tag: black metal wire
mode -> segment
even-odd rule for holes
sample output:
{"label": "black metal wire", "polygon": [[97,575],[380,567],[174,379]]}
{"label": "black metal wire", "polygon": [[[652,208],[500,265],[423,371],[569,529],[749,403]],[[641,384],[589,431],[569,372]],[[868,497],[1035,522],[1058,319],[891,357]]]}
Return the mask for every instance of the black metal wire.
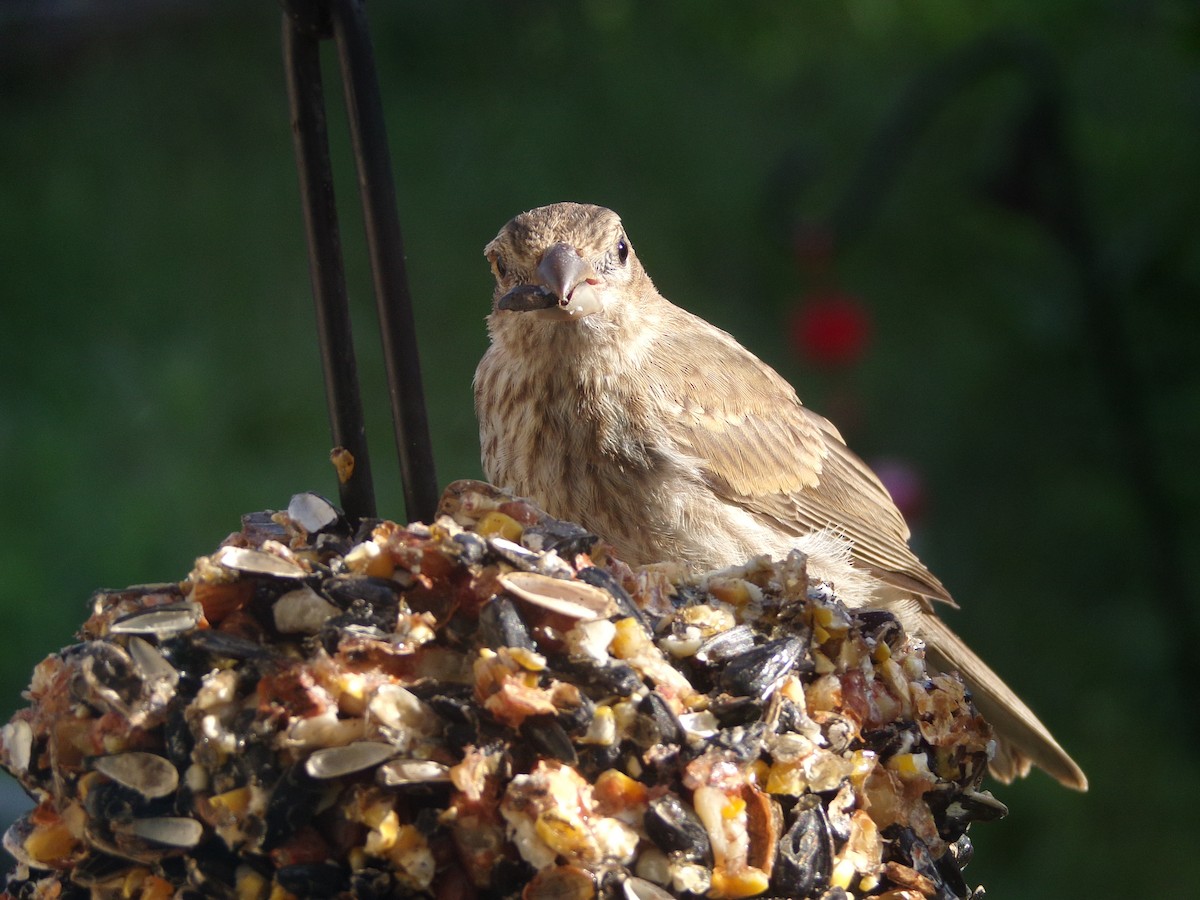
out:
{"label": "black metal wire", "polygon": [[284,0],[283,52],[287,74],[295,150],[300,178],[329,414],[334,442],[353,454],[353,473],[339,484],[341,504],[353,519],[375,515],[375,502],[355,360],[333,186],[320,64],[320,40],[336,36],[365,221],[408,519],[431,521],[436,510],[437,489],[402,242],[373,53],[361,0]]}
{"label": "black metal wire", "polygon": [[339,499],[344,512],[354,520],[376,516],[376,507],[351,328],[329,150],[320,63],[321,25],[311,5],[305,14],[284,15],[282,43],[292,121],[292,130],[309,254],[310,270],[333,444],[350,452],[355,462],[347,478],[339,478]]}
{"label": "black metal wire", "polygon": [[404,487],[406,508],[409,518],[431,522],[437,508],[438,493],[421,376],[416,335],[382,107],[372,45],[361,0],[332,0],[331,9],[355,155],[391,401],[396,442]]}

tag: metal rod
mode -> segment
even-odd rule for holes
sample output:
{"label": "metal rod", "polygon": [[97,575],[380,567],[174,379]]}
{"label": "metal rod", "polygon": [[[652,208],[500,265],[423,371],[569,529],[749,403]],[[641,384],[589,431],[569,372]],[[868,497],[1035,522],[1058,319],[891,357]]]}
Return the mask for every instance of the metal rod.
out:
{"label": "metal rod", "polygon": [[339,499],[345,514],[354,520],[376,516],[375,499],[353,342],[333,185],[320,63],[321,23],[313,3],[288,3],[283,18],[282,43],[291,115],[292,131],[306,233],[328,412],[333,443],[352,454],[353,466],[339,477]]}
{"label": "metal rod", "polygon": [[401,232],[397,212],[381,98],[365,14],[360,0],[332,0],[331,11],[341,64],[351,135],[358,167],[359,182],[393,414],[394,429],[404,487],[407,517],[431,522],[436,510],[438,495]]}

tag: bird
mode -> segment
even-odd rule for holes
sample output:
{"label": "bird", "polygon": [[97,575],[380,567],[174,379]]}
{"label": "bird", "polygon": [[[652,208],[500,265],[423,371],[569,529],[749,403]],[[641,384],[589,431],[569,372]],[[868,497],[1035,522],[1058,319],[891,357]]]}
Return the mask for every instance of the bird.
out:
{"label": "bird", "polygon": [[496,283],[487,322],[490,343],[475,372],[474,393],[484,473],[491,483],[534,501],[553,516],[577,522],[610,543],[620,557],[633,566],[671,560],[707,570],[736,565],[764,553],[781,559],[794,549],[806,553],[809,572],[831,583],[847,606],[886,609],[926,645],[926,657],[938,670],[959,672],[998,738],[990,772],[1005,783],[1037,766],[1069,788],[1087,790],[1087,776],[1024,702],[940,618],[937,606],[957,607],[950,593],[909,548],[910,529],[878,476],[849,448],[835,425],[802,404],[791,384],[726,332],[663,298],[640,262],[619,215],[599,205],[562,202],[529,210],[510,219],[484,250]]}

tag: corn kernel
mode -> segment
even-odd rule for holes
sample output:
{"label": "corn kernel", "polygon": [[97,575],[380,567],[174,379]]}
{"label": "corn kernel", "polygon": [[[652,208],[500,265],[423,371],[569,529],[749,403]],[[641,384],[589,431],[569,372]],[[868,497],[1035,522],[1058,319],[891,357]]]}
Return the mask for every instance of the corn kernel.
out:
{"label": "corn kernel", "polygon": [[620,659],[627,659],[633,656],[646,642],[645,632],[634,617],[626,617],[616,622],[616,633],[609,647],[610,653]]}
{"label": "corn kernel", "polygon": [[540,672],[546,670],[546,658],[535,651],[522,647],[512,647],[507,650],[512,660],[530,673]]}
{"label": "corn kernel", "polygon": [[805,792],[806,784],[801,768],[793,763],[776,763],[770,766],[765,789],[768,793],[792,796],[799,796]]}
{"label": "corn kernel", "polygon": [[31,858],[40,862],[51,863],[69,858],[77,847],[77,842],[66,823],[60,820],[52,825],[36,827],[25,842],[25,851]]}
{"label": "corn kernel", "polygon": [[244,786],[209,797],[209,804],[219,810],[226,811],[235,816],[240,816],[245,813],[248,807],[251,794],[250,786]]}
{"label": "corn kernel", "polygon": [[836,863],[830,877],[830,886],[846,889],[850,887],[856,873],[854,862],[848,857],[844,857]]}
{"label": "corn kernel", "polygon": [[895,755],[887,760],[886,767],[894,771],[903,778],[932,777],[928,765],[926,753],[904,753]]}
{"label": "corn kernel", "polygon": [[127,871],[121,879],[119,888],[120,892],[120,897],[124,900],[128,900],[140,894],[140,890],[149,872],[146,868],[137,867]]}
{"label": "corn kernel", "polygon": [[617,769],[608,769],[601,773],[596,780],[593,792],[594,799],[598,805],[606,809],[605,815],[611,815],[625,810],[632,806],[643,804],[647,801],[647,790],[644,784],[633,779]]}
{"label": "corn kernel", "polygon": [[855,750],[850,757],[852,768],[850,777],[857,790],[861,790],[866,779],[873,771],[878,761],[875,752],[867,750]]}
{"label": "corn kernel", "polygon": [[712,886],[708,893],[708,897],[729,900],[754,896],[765,892],[769,886],[769,878],[762,870],[752,867],[748,867],[736,873],[729,873],[719,867],[712,872]]}
{"label": "corn kernel", "polygon": [[731,580],[710,581],[708,587],[709,591],[714,597],[735,607],[740,608],[745,606],[755,599],[748,583],[741,579],[729,579]]}
{"label": "corn kernel", "polygon": [[365,848],[368,855],[381,856],[395,845],[400,829],[399,818],[394,810],[389,810],[379,823],[372,826],[372,831],[368,833]]}
{"label": "corn kernel", "polygon": [[513,518],[496,510],[491,510],[483,515],[477,523],[476,532],[483,536],[497,536],[515,542],[520,540],[524,530],[522,526]]}
{"label": "corn kernel", "polygon": [[373,803],[365,808],[358,817],[358,820],[370,828],[378,829],[387,818],[395,815],[394,809],[389,801]]}
{"label": "corn kernel", "polygon": [[365,694],[365,680],[361,674],[349,672],[343,672],[337,680],[337,686],[339,693],[339,701],[348,698],[362,700]]}
{"label": "corn kernel", "polygon": [[339,446],[330,450],[330,461],[333,465],[340,485],[348,483],[354,472],[356,461],[353,453],[344,447]]}
{"label": "corn kernel", "polygon": [[539,815],[535,823],[536,835],[556,853],[567,855],[578,852],[586,847],[587,837],[583,825],[576,817],[572,817],[557,809],[549,809]]}
{"label": "corn kernel", "polygon": [[[811,654],[814,661],[815,672],[819,675],[828,675],[836,672],[836,667],[825,654],[817,650],[813,650]],[[814,629],[814,636],[816,632]]]}
{"label": "corn kernel", "polygon": [[260,900],[265,896],[268,889],[268,882],[261,874],[248,866],[240,866],[237,871],[236,882],[236,892],[237,900]]}
{"label": "corn kernel", "polygon": [[374,577],[386,578],[391,576],[395,568],[390,556],[384,553],[380,545],[372,541],[366,541],[355,546],[344,556],[344,561],[348,569],[354,573]]}

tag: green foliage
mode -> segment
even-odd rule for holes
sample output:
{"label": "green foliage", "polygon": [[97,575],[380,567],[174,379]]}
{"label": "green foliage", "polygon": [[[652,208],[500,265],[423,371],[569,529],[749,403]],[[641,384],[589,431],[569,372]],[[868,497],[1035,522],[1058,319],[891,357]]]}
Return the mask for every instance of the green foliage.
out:
{"label": "green foliage", "polygon": [[[793,226],[826,218],[841,199],[873,136],[915,78],[985,34],[1016,34],[1045,48],[1063,76],[1066,132],[1106,283],[1120,301],[1116,325],[1142,382],[1135,386],[1181,548],[1197,546],[1197,312],[1200,130],[1195,113],[1200,20],[1185,3],[938,3],[524,3],[371,3],[440,481],[480,475],[469,380],[484,346],[490,280],[480,249],[512,214],[561,198],[598,202],[620,211],[655,281],[668,297],[725,327],[787,375],[810,405],[833,416],[863,456],[904,456],[927,474],[929,501],[916,538],[921,553],[964,605],[951,622],[1043,715],[1093,780],[1088,796],[1067,795],[1041,776],[995,791],[1014,810],[1009,822],[978,828],[971,876],[999,897],[1178,895],[1180,861],[1200,837],[1184,798],[1197,796],[1194,701],[1177,668],[1178,634],[1196,634],[1195,566],[1178,559],[1188,593],[1165,604],[1157,546],[1164,523],[1148,520],[1104,381],[1077,266],[1036,221],[987,201],[979,187],[1005,160],[1028,91],[1004,71],[959,89],[920,134],[873,217],[838,250],[837,281],[868,305],[876,325],[871,353],[854,372],[816,372],[793,354],[783,323],[811,282],[793,260]],[[251,510],[282,507],[297,489],[335,492],[279,52],[277,4],[224,3],[211,12],[100,34],[72,45],[30,44],[0,66],[0,431],[0,628],[11,640],[0,664],[0,715],[9,715],[34,663],[70,638],[95,587],[180,578]],[[331,116],[344,238],[381,513],[403,518],[348,141],[338,112]],[[341,101],[331,53],[327,89],[333,108]]]}

